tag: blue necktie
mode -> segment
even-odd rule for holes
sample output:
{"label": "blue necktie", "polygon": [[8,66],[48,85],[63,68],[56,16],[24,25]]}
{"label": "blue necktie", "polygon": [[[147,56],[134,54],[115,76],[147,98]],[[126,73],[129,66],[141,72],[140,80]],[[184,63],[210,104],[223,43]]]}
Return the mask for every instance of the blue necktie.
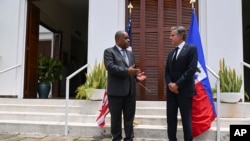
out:
{"label": "blue necktie", "polygon": [[126,54],[126,49],[122,49],[121,52],[122,52],[122,56],[123,56],[127,64],[129,64],[128,58]]}

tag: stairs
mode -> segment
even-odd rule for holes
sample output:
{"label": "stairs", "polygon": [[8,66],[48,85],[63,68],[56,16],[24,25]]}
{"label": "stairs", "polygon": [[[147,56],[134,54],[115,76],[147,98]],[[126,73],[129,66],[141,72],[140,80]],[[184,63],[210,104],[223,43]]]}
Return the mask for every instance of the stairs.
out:
{"label": "stairs", "polygon": [[[0,133],[22,133],[41,134],[64,135],[65,131],[65,100],[61,99],[22,99],[0,98]],[[98,109],[101,105],[101,101],[71,100],[69,100],[69,116],[68,121],[69,136],[95,137],[99,139],[110,137],[110,116],[107,114],[106,121],[106,126],[103,128],[99,128],[95,122],[96,118],[99,113]],[[135,120],[135,137],[139,139],[158,140],[167,140],[166,115],[166,101],[137,101],[137,106]],[[246,103],[229,104],[221,103],[221,112],[220,129],[221,141],[229,141],[229,124],[250,124],[250,112],[248,108],[250,104]],[[217,137],[216,120],[212,123],[212,127],[206,132],[200,136],[194,139],[194,141],[216,141]],[[181,122],[181,118],[179,116],[179,123],[177,134],[180,141],[183,137]]]}

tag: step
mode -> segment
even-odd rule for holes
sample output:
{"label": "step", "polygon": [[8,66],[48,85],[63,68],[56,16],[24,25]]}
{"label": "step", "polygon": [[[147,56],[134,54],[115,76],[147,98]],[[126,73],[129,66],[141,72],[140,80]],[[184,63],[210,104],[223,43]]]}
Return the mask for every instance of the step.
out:
{"label": "step", "polygon": [[166,108],[166,101],[136,101],[136,107],[161,107]]}
{"label": "step", "polygon": [[[37,105],[65,105],[66,101],[65,99],[25,99],[9,98],[0,98],[0,103],[3,104],[20,104]],[[84,100],[71,99],[68,101],[70,105],[77,105],[82,104],[82,103]]]}
{"label": "step", "polygon": [[[0,120],[4,120],[6,119],[10,120],[29,121],[36,121],[55,122],[65,122],[65,115],[64,113],[58,114],[60,113],[32,113],[18,112],[14,113],[4,112],[0,112]],[[135,115],[135,123],[138,125],[166,125],[166,118],[165,116],[161,116],[155,115],[157,116],[149,115]],[[71,123],[71,122],[82,123],[95,123],[96,121],[97,115],[85,115],[73,113],[74,114],[69,114],[68,122]],[[220,126],[229,128],[230,125],[235,124],[249,124],[250,122],[250,118],[221,118],[220,122]],[[106,123],[109,124],[110,122],[110,115],[107,115],[106,119]],[[217,120],[215,119],[212,123],[211,127],[212,126],[216,127],[217,125]],[[181,122],[181,118],[182,117],[178,116],[178,125],[182,126]]]}
{"label": "step", "polygon": [[[220,118],[220,127],[225,128],[229,128],[230,126],[231,125],[235,125],[233,124],[238,125],[236,124],[241,125],[249,125],[250,121],[250,118]],[[212,125],[210,126],[216,127],[217,125],[217,119],[215,119],[212,123]]]}
{"label": "step", "polygon": [[[227,103],[221,103],[220,108],[220,117],[223,118],[250,118],[250,112],[249,108],[250,106],[250,102],[240,102],[238,103],[233,103],[235,104]],[[217,104],[215,101],[215,106],[217,106]]]}
{"label": "step", "polygon": [[[34,120],[36,116],[41,118],[42,114],[46,115],[47,113],[49,119],[60,119],[59,117],[65,115],[65,106],[63,100],[53,100],[52,105],[39,105],[43,103],[49,104],[43,100],[39,100],[33,105],[32,105],[28,103],[30,102],[25,99],[21,100],[15,100],[11,99],[10,101],[16,104],[0,104],[0,113],[2,113],[2,118],[5,118],[9,117],[5,114],[10,114],[10,117],[15,117],[15,111],[21,111],[24,113],[18,112],[16,114],[21,119]],[[88,101],[70,100],[69,103],[69,113],[70,119],[78,121],[83,121],[80,119],[84,118],[87,122],[92,120],[86,120],[89,118],[87,117],[91,118],[95,117],[99,113],[98,110],[100,106],[101,102],[93,101]],[[136,117],[140,123],[152,123],[161,124],[166,122],[166,119],[163,117],[166,117],[165,110],[166,112],[165,108],[159,107],[155,107],[157,105],[151,103],[153,103],[157,103],[155,102],[146,102],[144,103],[139,101],[137,105],[142,107],[137,107],[136,113]],[[158,102],[162,105],[161,106],[166,104],[163,102]],[[155,120],[151,115],[156,115],[156,116]],[[64,119],[64,117],[61,117],[60,121]],[[54,104],[59,102],[59,105]],[[82,113],[82,118],[79,114]],[[153,107],[149,107],[149,105],[152,105]],[[245,118],[246,122],[248,122],[247,118],[246,120]],[[93,110],[88,110],[90,109],[95,109]],[[18,101],[19,102],[14,102],[14,101]],[[150,103],[152,104],[148,104],[146,103]],[[85,115],[89,115],[89,116],[85,116]],[[236,123],[240,123],[238,122],[236,121]],[[46,118],[43,119],[46,120]],[[76,106],[71,106],[74,105]],[[54,114],[49,114],[52,113]],[[180,116],[179,119],[180,121]]]}
{"label": "step", "polygon": [[[36,111],[43,112],[58,112],[60,113],[65,111],[66,101],[63,99],[50,99],[46,100],[42,99],[22,99],[4,98],[0,98],[0,111],[10,111],[15,110],[19,111],[36,112]],[[250,110],[248,110],[250,103],[241,103],[233,104],[221,103],[220,108],[220,115],[223,119],[228,117],[232,118],[243,117],[250,117]],[[166,102],[164,101],[154,102],[156,101],[137,101],[137,107],[136,114],[142,114],[147,115],[153,114],[162,115],[162,116],[166,115]],[[101,104],[101,101],[97,101],[75,100],[69,100],[69,106],[72,107],[78,107],[79,109],[75,111],[69,111],[72,112],[78,112],[78,110],[85,113],[92,114],[96,114],[96,110],[98,111],[99,108]],[[82,108],[88,109],[86,111],[82,111],[81,107]],[[90,107],[93,110],[89,110]],[[49,108],[44,108],[44,107],[48,107]],[[215,105],[216,107],[216,102]]]}
{"label": "step", "polygon": [[[48,122],[39,122],[41,123],[35,122],[24,122],[20,123],[16,122],[16,123],[9,121],[1,121],[0,124],[1,125],[0,132],[20,133],[25,134],[29,133],[30,134],[41,134],[60,135],[64,135],[65,131],[65,128],[64,123],[59,122],[56,124]],[[95,125],[97,124],[84,123],[86,124],[72,123],[74,124],[69,124],[69,132],[68,136],[74,136],[91,137],[95,137],[110,136],[110,126],[108,125],[103,128],[100,128]],[[138,125],[134,127],[135,137],[138,138],[143,138],[141,139],[150,138],[156,140],[166,140],[167,138],[167,130],[165,124],[164,126],[146,125]],[[215,141],[217,132],[216,128],[212,127],[202,135],[195,138],[194,141]],[[229,134],[229,130],[226,128],[222,128],[220,129],[221,133],[221,141],[228,141]],[[183,139],[183,133],[182,128],[180,125],[177,129],[177,138],[179,139]]]}
{"label": "step", "polygon": [[[44,100],[36,99],[32,100],[22,99],[9,99],[3,100],[3,98],[0,98],[0,111],[11,112],[17,111],[28,112],[32,112],[51,113],[65,113],[66,109],[66,101],[64,100]],[[101,103],[101,101],[97,101],[77,100],[69,100],[68,103],[69,101],[68,107],[69,105],[69,113],[74,113],[93,114],[97,114],[99,110]]]}
{"label": "step", "polygon": [[[0,112],[0,120],[4,120],[6,119],[11,120],[30,121],[37,121],[56,122],[64,122],[65,120],[65,114],[63,113],[41,113],[17,112]],[[143,115],[136,115],[135,118],[136,123],[139,124],[148,124],[161,125],[165,125],[166,123],[166,118],[165,116],[161,116]],[[89,123],[95,123],[98,115],[85,115],[74,113],[69,113],[69,119],[68,117],[69,122]],[[107,115],[106,118],[106,122],[109,123],[110,123],[110,115]]]}
{"label": "step", "polygon": [[166,116],[166,107],[138,107],[137,105],[136,110],[136,114],[141,115],[157,115]]}
{"label": "step", "polygon": [[[134,124],[139,125],[145,125],[143,124],[150,125],[166,125],[166,118],[165,116],[161,116],[155,115],[156,116],[150,115],[135,115]],[[110,124],[110,115],[108,114],[105,119],[106,124]]]}
{"label": "step", "polygon": [[[65,129],[65,110],[66,100],[51,99],[47,100],[41,99],[5,99],[0,98],[0,132],[27,133],[39,133],[60,135],[64,135]],[[103,129],[98,127],[95,121],[99,113],[99,109],[103,101],[74,100],[69,100],[69,116],[68,120],[69,128],[69,136],[92,136],[90,137],[99,136],[110,136],[110,115],[108,114],[106,118],[106,125]],[[142,139],[149,138],[164,140],[167,138],[166,117],[166,101],[137,101],[135,120],[135,136]],[[249,104],[243,104],[241,103],[233,105],[222,103],[220,108],[221,113],[220,126],[222,141],[228,140],[229,132],[229,124],[250,124],[250,115],[248,108]],[[195,141],[216,141],[216,130],[217,120],[212,122],[212,126],[209,130],[201,136],[196,138]],[[178,125],[179,125],[177,133],[179,139],[183,138],[181,122],[181,117],[178,115]]]}
{"label": "step", "polygon": [[[66,108],[65,107],[64,105],[39,105],[17,104],[0,104],[0,111],[7,112],[13,112],[17,111],[28,112],[32,112],[49,113],[64,113]],[[79,104],[79,106],[70,105],[69,108],[69,112],[72,113],[78,113],[82,112],[82,108]]]}

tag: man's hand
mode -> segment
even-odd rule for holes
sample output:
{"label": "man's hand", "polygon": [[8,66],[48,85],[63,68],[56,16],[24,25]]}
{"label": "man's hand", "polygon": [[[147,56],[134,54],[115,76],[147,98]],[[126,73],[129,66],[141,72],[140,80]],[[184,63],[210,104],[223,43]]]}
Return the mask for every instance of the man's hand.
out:
{"label": "man's hand", "polygon": [[144,72],[139,72],[136,77],[137,77],[137,80],[142,81],[146,79],[146,76]]}
{"label": "man's hand", "polygon": [[168,84],[168,88],[171,89],[169,90],[176,94],[180,93],[179,92],[178,87],[176,84],[177,83],[172,83],[172,82]]}
{"label": "man's hand", "polygon": [[136,75],[136,79],[139,81],[142,81],[146,79],[145,73],[143,72],[141,72],[141,70],[137,68],[135,68],[135,65],[133,65],[128,68],[128,73],[131,75]]}
{"label": "man's hand", "polygon": [[136,66],[134,65],[130,66],[128,69],[128,73],[131,75],[135,75],[141,72],[141,70],[134,67]]}

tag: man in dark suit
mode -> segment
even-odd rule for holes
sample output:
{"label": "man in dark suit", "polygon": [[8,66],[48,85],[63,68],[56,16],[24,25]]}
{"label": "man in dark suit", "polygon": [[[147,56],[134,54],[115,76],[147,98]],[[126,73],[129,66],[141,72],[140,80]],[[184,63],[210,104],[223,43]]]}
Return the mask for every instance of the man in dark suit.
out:
{"label": "man in dark suit", "polygon": [[193,141],[192,132],[192,98],[195,94],[195,88],[194,75],[196,71],[198,58],[197,55],[197,50],[195,46],[185,43],[186,34],[186,30],[182,25],[177,27],[172,27],[171,30],[170,39],[173,46],[176,48],[170,52],[167,58],[165,72],[165,77],[167,89],[167,121],[168,133],[169,141],[177,141],[176,133],[177,131],[177,118],[178,108],[179,108],[181,116],[185,141]]}
{"label": "man in dark suit", "polygon": [[132,141],[134,137],[133,124],[135,114],[136,102],[136,81],[142,81],[146,79],[144,72],[141,72],[140,69],[135,68],[135,58],[132,52],[127,50],[129,43],[129,38],[128,34],[124,31],[117,31],[115,35],[115,39],[116,45],[113,47],[109,48],[104,51],[104,62],[106,69],[108,73],[108,78],[107,91],[109,107],[111,118],[111,129],[112,141],[120,141],[122,138],[122,116],[123,114],[125,136],[124,141]]}

